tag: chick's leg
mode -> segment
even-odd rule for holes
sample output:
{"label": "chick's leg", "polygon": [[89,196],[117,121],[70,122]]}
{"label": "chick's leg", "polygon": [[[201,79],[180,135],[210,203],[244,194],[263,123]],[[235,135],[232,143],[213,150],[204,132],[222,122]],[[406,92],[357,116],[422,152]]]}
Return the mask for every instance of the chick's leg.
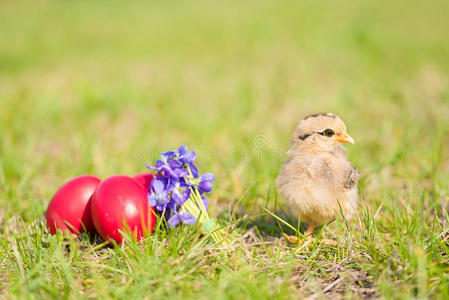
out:
{"label": "chick's leg", "polygon": [[314,230],[317,226],[318,224],[314,222],[310,222],[308,227],[304,234],[307,238],[308,239],[312,239],[312,234]]}
{"label": "chick's leg", "polygon": [[296,236],[288,235],[285,233],[283,233],[283,237],[290,243],[294,244],[298,244],[299,242],[299,238]]}
{"label": "chick's leg", "polygon": [[[314,222],[310,222],[308,227],[304,234],[307,241],[307,243],[313,242],[316,240],[315,239],[312,234],[315,229],[318,225],[318,224]],[[295,244],[300,244],[303,242],[296,236],[291,236],[284,233],[283,235],[286,240],[290,243]],[[329,239],[324,239],[320,241],[320,243],[326,246],[335,246],[337,245],[336,241]]]}
{"label": "chick's leg", "polygon": [[[305,233],[306,239],[314,241],[315,240],[312,235],[314,231],[318,224],[314,222],[311,222]],[[335,246],[337,245],[336,241],[329,239],[324,239],[320,241],[321,243],[322,244],[326,246]]]}
{"label": "chick's leg", "polygon": [[[310,223],[308,228],[304,234],[305,235],[307,240],[313,240],[312,235],[313,231],[317,226],[317,224],[312,222]],[[286,240],[291,243],[296,244],[300,243],[301,242],[297,236],[294,236],[288,235],[284,233],[283,235]]]}

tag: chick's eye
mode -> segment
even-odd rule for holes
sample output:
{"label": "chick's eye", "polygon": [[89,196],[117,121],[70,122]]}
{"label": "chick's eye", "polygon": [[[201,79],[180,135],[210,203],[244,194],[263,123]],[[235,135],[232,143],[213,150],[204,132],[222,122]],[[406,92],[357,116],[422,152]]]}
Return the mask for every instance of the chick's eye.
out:
{"label": "chick's eye", "polygon": [[325,129],[322,133],[322,135],[329,137],[333,136],[335,134],[333,130],[331,129]]}

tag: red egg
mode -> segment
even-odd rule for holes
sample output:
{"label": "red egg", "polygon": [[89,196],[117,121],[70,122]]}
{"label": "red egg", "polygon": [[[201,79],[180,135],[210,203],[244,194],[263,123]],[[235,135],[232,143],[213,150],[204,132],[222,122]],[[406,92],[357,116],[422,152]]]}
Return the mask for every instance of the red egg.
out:
{"label": "red egg", "polygon": [[135,175],[133,178],[134,180],[144,186],[146,190],[149,190],[149,188],[153,179],[154,179],[154,175],[151,173],[140,173],[142,174]]}
{"label": "red egg", "polygon": [[104,240],[114,240],[118,243],[121,243],[123,238],[119,230],[126,233],[128,227],[131,232],[134,239],[139,240],[153,231],[155,225],[156,219],[152,209],[148,205],[147,195],[148,193],[145,188],[130,177],[126,176],[117,175],[105,179],[97,188],[92,199],[91,207],[91,211],[93,223],[97,231]]}
{"label": "red egg", "polygon": [[90,211],[90,200],[96,188],[99,184],[101,180],[96,177],[88,175],[84,175],[72,179],[59,188],[59,189],[52,198],[46,212],[47,227],[50,231],[51,234],[55,234],[58,228],[66,234],[70,232],[76,234],[82,231],[90,232],[94,232],[94,228],[92,223]]}

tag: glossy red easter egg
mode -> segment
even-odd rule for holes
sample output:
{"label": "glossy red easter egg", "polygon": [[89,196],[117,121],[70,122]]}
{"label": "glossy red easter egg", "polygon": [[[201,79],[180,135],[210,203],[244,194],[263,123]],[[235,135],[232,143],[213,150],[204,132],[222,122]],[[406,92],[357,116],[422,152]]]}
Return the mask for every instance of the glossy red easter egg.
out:
{"label": "glossy red easter egg", "polygon": [[99,184],[101,180],[96,177],[88,175],[84,175],[72,179],[59,188],[59,189],[52,198],[46,212],[47,227],[51,234],[55,234],[58,228],[59,229],[66,233],[70,232],[76,234],[82,231],[90,232],[94,232],[94,228],[92,223],[90,211],[90,200],[96,188]]}
{"label": "glossy red easter egg", "polygon": [[151,173],[143,173],[136,175],[132,178],[143,186],[144,186],[146,190],[148,190],[150,186],[153,179],[154,179],[154,175]]}
{"label": "glossy red easter egg", "polygon": [[156,220],[152,209],[148,207],[147,191],[143,186],[128,176],[116,175],[103,180],[96,190],[92,199],[91,207],[91,211],[93,223],[97,231],[104,240],[114,240],[118,243],[121,243],[123,238],[119,230],[123,232],[127,232],[127,228],[131,231],[134,238],[139,240],[153,231]]}

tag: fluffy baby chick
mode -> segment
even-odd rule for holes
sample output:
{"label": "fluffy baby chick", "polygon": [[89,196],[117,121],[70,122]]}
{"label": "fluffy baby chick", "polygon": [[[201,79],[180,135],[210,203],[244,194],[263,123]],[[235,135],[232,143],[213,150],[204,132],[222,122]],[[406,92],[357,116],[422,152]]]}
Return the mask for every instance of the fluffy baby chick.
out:
{"label": "fluffy baby chick", "polygon": [[[276,182],[279,193],[284,197],[291,209],[299,215],[301,220],[310,224],[305,234],[311,237],[311,233],[319,225],[331,221],[342,211],[346,218],[350,218],[355,214],[358,201],[357,183],[359,178],[359,174],[352,164],[347,160],[345,150],[340,143],[349,143],[354,144],[352,137],[347,134],[344,122],[337,115],[330,113],[309,115],[299,123],[292,136],[291,146],[287,153],[288,160],[282,167]],[[298,241],[294,237],[286,237],[291,242]]]}

